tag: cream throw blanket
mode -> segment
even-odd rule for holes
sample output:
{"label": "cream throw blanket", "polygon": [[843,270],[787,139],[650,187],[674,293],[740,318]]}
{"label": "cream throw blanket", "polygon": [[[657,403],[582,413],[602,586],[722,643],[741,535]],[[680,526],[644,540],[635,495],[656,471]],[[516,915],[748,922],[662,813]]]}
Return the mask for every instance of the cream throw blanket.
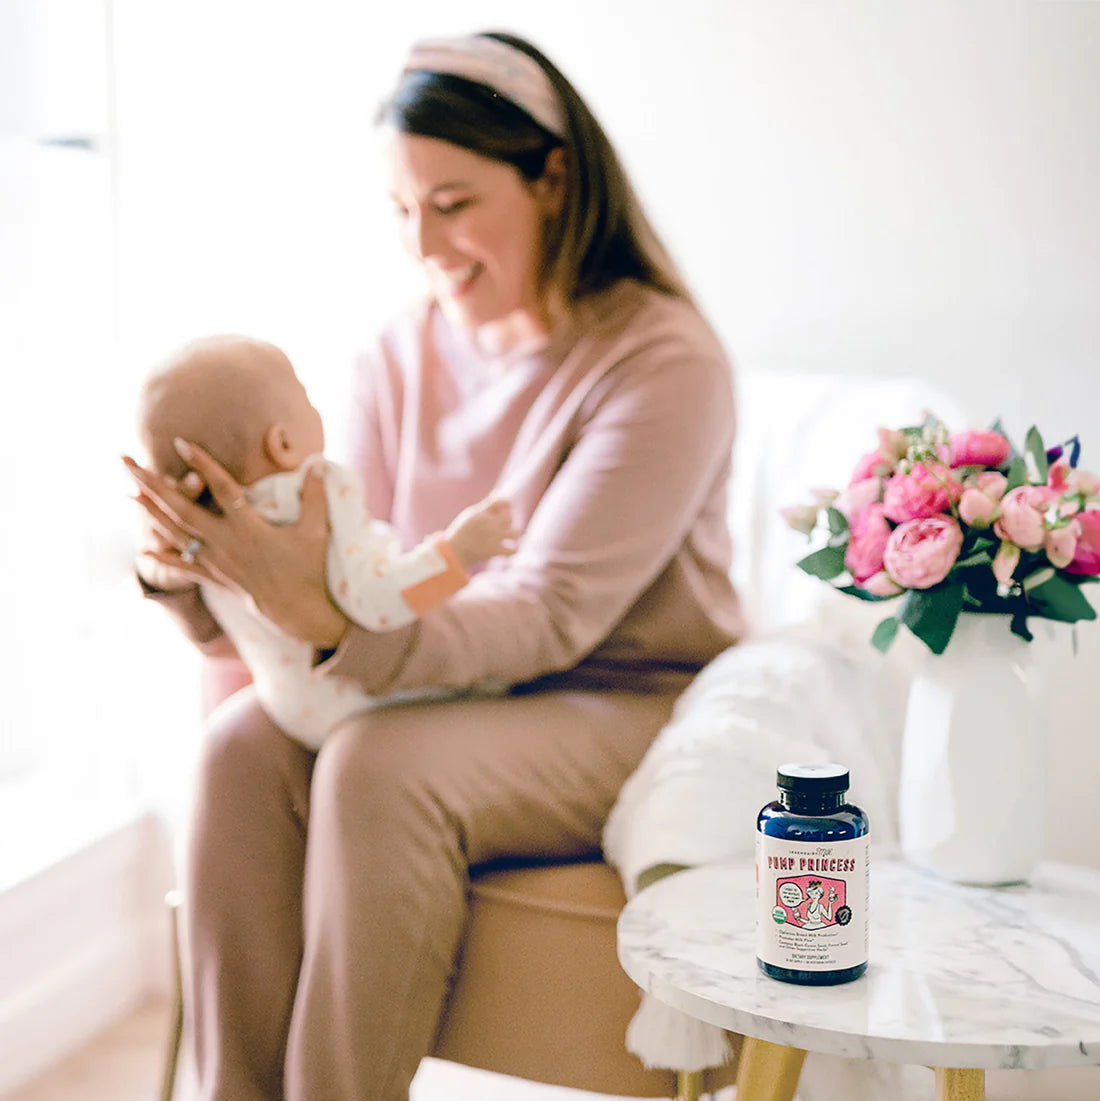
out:
{"label": "cream throw blanket", "polygon": [[[865,808],[871,822],[872,860],[896,848],[896,789],[906,678],[868,645],[864,616],[855,629],[838,642],[824,642],[820,625],[809,623],[741,643],[718,656],[681,697],[670,720],[620,794],[604,830],[605,856],[621,873],[628,897],[635,892],[638,874],[657,864],[695,865],[717,861],[754,859],[755,816],[762,805],[776,797],[776,765],[791,760],[837,760],[851,768],[851,800]],[[694,1071],[718,1064],[728,1058],[728,1042],[722,1030],[690,1018],[645,994],[627,1035],[627,1047],[647,1065]],[[897,1101],[929,1085],[919,1078],[906,1088],[907,1068],[810,1054],[798,1090],[802,1101],[889,1097]],[[840,636],[832,619],[830,638]]]}

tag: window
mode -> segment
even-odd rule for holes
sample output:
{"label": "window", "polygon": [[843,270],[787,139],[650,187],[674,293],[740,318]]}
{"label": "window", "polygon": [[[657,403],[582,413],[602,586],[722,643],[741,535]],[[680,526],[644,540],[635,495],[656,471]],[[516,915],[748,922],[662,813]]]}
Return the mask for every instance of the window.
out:
{"label": "window", "polygon": [[[166,664],[190,660],[137,595],[131,571],[133,521],[118,456],[128,437],[129,395],[118,355],[107,0],[6,0],[0,7],[0,362],[4,363],[3,453],[10,503],[0,543],[0,580],[7,628],[0,727],[0,825],[15,842],[0,849],[0,886],[92,836],[148,799],[149,739],[139,730]],[[196,703],[160,705],[192,727]],[[187,677],[173,677],[178,697]],[[155,738],[172,738],[168,723]]]}

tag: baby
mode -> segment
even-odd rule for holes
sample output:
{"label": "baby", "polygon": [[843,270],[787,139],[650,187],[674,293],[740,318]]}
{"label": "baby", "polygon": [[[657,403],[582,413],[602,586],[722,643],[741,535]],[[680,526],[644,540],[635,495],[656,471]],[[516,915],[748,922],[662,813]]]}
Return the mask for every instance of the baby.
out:
{"label": "baby", "polygon": [[[230,335],[187,344],[151,373],[141,389],[137,427],[151,469],[180,480],[188,471],[172,443],[177,437],[201,445],[244,489],[248,503],[273,524],[297,522],[304,475],[316,463],[322,468],[331,531],[326,564],[329,595],[350,620],[369,630],[389,630],[405,625],[462,588],[469,581],[468,569],[490,557],[514,553],[515,536],[508,502],[489,498],[461,512],[446,531],[403,553],[393,529],[366,513],[362,489],[353,471],[323,458],[324,436],[322,421],[286,355],[272,344]],[[316,674],[314,647],[285,634],[257,612],[253,604],[220,585],[206,583],[201,586],[204,600],[249,669],[261,704],[281,729],[316,750],[337,723],[376,702],[349,679]],[[198,503],[213,504],[205,493]]]}

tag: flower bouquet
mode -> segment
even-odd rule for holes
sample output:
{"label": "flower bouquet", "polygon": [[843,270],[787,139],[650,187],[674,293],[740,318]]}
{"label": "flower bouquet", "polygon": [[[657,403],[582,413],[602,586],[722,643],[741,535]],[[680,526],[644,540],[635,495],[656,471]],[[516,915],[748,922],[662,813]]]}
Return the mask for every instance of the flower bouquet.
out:
{"label": "flower bouquet", "polygon": [[1033,616],[1072,623],[1097,617],[1081,586],[1100,576],[1100,478],[1078,468],[1080,446],[1077,437],[1047,450],[1037,428],[1029,429],[1022,454],[1016,450],[997,423],[992,429],[950,433],[938,419],[929,415],[920,426],[879,430],[879,446],[860,459],[844,491],[817,490],[811,503],[781,510],[789,525],[812,539],[815,531],[824,532],[825,544],[797,563],[805,572],[830,582],[841,591],[866,601],[901,600],[897,611],[877,624],[871,643],[885,653],[903,624],[936,654],[944,652],[962,612],[1007,614],[1012,633],[1031,642],[1027,620]]}

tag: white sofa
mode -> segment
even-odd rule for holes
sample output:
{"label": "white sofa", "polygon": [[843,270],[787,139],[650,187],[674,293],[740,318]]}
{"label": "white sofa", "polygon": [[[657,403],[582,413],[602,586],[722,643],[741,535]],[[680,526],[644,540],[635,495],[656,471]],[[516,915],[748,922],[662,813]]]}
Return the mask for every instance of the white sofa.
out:
{"label": "white sofa", "polygon": [[[783,760],[825,756],[844,761],[852,769],[851,799],[869,810],[876,851],[885,854],[896,845],[897,769],[908,679],[924,648],[903,631],[885,659],[869,644],[872,628],[886,614],[882,608],[837,593],[826,583],[802,573],[794,564],[809,548],[805,537],[789,529],[779,514],[780,506],[808,501],[812,487],[844,488],[857,458],[877,445],[876,427],[917,423],[931,410],[953,428],[971,427],[971,419],[951,396],[915,380],[742,372],[738,380],[740,417],[729,506],[734,543],[733,575],[748,614],[749,636],[702,672],[620,796],[605,831],[605,856],[621,872],[628,895],[639,872],[654,865],[752,858],[755,809],[774,797],[775,766]],[[877,1101],[879,1097],[899,1101],[932,1095],[931,1073],[925,1068],[895,1068],[809,1056],[799,1092],[803,1101]],[[1076,1071],[989,1073],[990,1101],[1041,1097],[1049,1101],[1079,1101],[1100,1096],[1100,1068]],[[643,1029],[631,1045],[640,1052],[650,1040]]]}

